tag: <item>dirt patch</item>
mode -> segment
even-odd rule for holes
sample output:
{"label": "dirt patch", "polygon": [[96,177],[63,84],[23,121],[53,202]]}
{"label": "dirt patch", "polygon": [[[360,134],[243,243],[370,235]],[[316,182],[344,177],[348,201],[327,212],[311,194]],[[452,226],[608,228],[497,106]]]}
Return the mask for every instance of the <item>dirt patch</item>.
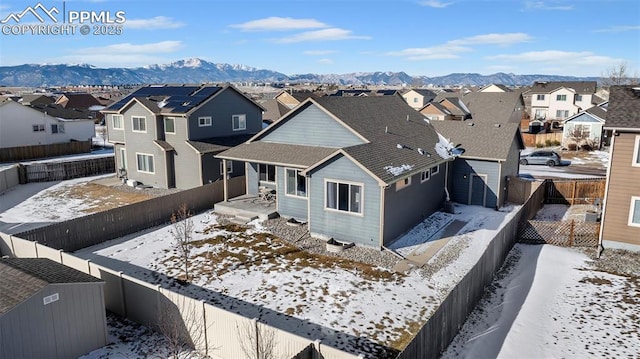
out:
{"label": "dirt patch", "polygon": [[57,190],[51,191],[46,195],[50,196],[81,200],[87,204],[86,208],[79,210],[82,212],[88,214],[99,212],[146,200],[152,197],[148,195],[144,194],[122,192],[110,187],[89,182],[67,187],[61,188]]}

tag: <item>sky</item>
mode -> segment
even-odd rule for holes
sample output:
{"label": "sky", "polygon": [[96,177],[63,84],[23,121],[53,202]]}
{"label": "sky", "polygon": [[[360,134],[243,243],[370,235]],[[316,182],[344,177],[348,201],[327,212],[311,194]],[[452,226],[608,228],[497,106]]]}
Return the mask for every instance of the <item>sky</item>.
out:
{"label": "sky", "polygon": [[[42,8],[59,12],[50,19],[41,11],[42,23],[30,12],[17,21],[15,15],[38,4],[37,0],[25,1],[3,0],[0,4],[0,65],[82,63],[102,68],[117,67],[138,67],[153,64],[164,64],[188,58],[197,58],[216,63],[238,64],[276,71],[289,75],[309,73],[324,74],[383,71],[404,72],[412,76],[440,76],[452,73],[479,73],[485,75],[496,73],[599,76],[624,62],[632,76],[640,71],[640,0],[582,0],[578,1],[478,0],[302,0],[254,1],[244,0],[116,1],[94,0],[41,1]],[[74,34],[32,34],[30,26],[75,27]],[[72,17],[84,14],[97,17],[80,22]],[[84,24],[91,32],[86,35],[79,33]],[[101,29],[113,34],[93,34]]]}

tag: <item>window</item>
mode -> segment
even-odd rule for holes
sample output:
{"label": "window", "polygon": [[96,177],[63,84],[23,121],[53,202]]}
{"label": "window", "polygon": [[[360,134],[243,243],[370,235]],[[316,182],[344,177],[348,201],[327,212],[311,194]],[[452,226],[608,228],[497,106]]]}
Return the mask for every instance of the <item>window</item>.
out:
{"label": "window", "polygon": [[259,178],[260,181],[269,182],[275,183],[275,173],[276,173],[274,165],[264,164],[258,164],[258,168]]}
{"label": "window", "polygon": [[[233,171],[233,161],[227,160],[227,174],[231,174]],[[220,175],[223,175],[224,170],[223,169],[223,161],[220,161]]]}
{"label": "window", "polygon": [[535,112],[535,119],[545,119],[546,117],[546,110],[542,109],[536,109]]}
{"label": "window", "polygon": [[120,151],[120,168],[118,169],[127,169],[126,148],[121,148]]}
{"label": "window", "polygon": [[154,160],[153,155],[136,153],[137,163],[137,168],[138,172],[150,173],[154,174]]}
{"label": "window", "polygon": [[583,96],[578,94],[576,94],[575,97],[575,101],[577,102],[581,102],[583,100]]}
{"label": "window", "polygon": [[325,192],[326,190],[325,203],[325,208],[327,209],[361,214],[363,209],[362,202],[362,193],[363,186],[360,184],[346,183],[334,181],[326,181]]}
{"label": "window", "polygon": [[539,101],[544,101],[545,97],[545,95],[543,94],[538,94],[536,98]]}
{"label": "window", "polygon": [[245,130],[246,128],[246,115],[242,114],[240,115],[233,115],[232,117],[232,121],[233,131]]}
{"label": "window", "polygon": [[580,137],[584,139],[590,137],[591,124],[576,124],[574,127],[574,134],[580,134]]}
{"label": "window", "polygon": [[212,125],[212,121],[211,117],[199,117],[198,119],[199,123],[199,127],[211,126]]}
{"label": "window", "polygon": [[168,134],[175,134],[175,118],[173,117],[166,117],[164,120],[164,125],[165,133]]}
{"label": "window", "polygon": [[121,130],[124,128],[123,125],[123,115],[112,115],[112,125],[114,129]]}
{"label": "window", "polygon": [[556,118],[565,118],[569,117],[569,111],[567,110],[557,110],[556,113]]}
{"label": "window", "polygon": [[635,142],[633,155],[632,162],[632,166],[636,167],[640,167],[640,135],[635,136]]}
{"label": "window", "polygon": [[414,97],[413,100],[414,103],[418,103],[418,98],[416,97]]}
{"label": "window", "polygon": [[411,177],[408,177],[404,179],[397,182],[396,183],[396,191],[402,190],[403,189],[411,185]]}
{"label": "window", "polygon": [[300,170],[294,169],[286,169],[286,194],[288,195],[302,197],[306,197],[306,178],[300,174]]}
{"label": "window", "polygon": [[33,131],[34,132],[44,132],[45,130],[45,125],[43,124],[32,125]]}
{"label": "window", "polygon": [[52,124],[51,126],[51,130],[53,134],[59,134],[65,133],[65,131],[64,124]]}
{"label": "window", "polygon": [[430,178],[430,170],[426,170],[421,173],[421,183],[428,181]]}
{"label": "window", "polygon": [[431,171],[431,176],[435,175],[439,173],[439,165],[436,166],[430,169]]}
{"label": "window", "polygon": [[146,132],[146,119],[145,117],[137,116],[132,116],[132,128],[134,132]]}
{"label": "window", "polygon": [[557,101],[566,101],[566,99],[567,95],[565,94],[561,95],[557,95],[556,98]]}
{"label": "window", "polygon": [[631,203],[630,207],[628,224],[629,226],[640,227],[640,197],[636,196],[632,196],[631,199]]}

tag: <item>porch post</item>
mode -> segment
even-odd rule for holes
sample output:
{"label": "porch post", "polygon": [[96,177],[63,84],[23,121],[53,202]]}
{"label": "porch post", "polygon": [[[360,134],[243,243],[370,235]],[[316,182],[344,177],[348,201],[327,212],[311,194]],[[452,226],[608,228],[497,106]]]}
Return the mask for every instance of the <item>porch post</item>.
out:
{"label": "porch post", "polygon": [[228,201],[228,194],[227,165],[227,161],[226,159],[222,159],[223,169],[223,201],[226,202]]}

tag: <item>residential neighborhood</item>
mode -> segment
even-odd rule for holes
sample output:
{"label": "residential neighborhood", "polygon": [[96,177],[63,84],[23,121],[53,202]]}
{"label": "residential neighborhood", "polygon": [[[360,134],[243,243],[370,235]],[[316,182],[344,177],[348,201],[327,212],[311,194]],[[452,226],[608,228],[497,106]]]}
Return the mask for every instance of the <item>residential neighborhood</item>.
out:
{"label": "residential neighborhood", "polygon": [[221,3],[186,1],[161,3],[82,1],[24,3],[8,0],[0,4],[0,348],[0,359],[105,359],[109,358],[242,359],[637,358],[640,346],[640,44],[637,26],[640,2],[582,2],[550,1],[464,2],[433,0],[416,2],[300,1]]}

